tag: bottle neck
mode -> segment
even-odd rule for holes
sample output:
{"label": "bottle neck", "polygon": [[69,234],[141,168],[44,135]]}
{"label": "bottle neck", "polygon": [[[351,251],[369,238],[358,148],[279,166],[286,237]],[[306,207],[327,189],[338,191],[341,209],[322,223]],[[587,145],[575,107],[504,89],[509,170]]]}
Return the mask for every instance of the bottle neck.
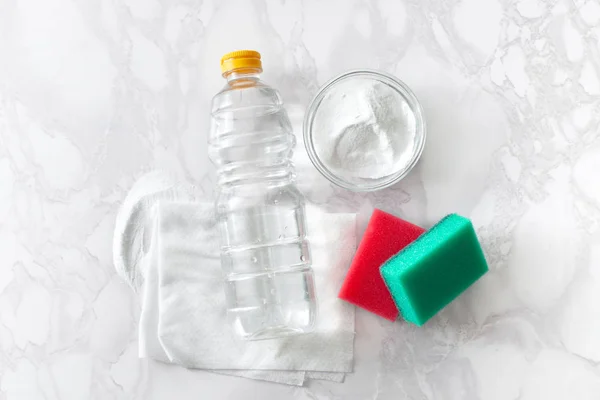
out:
{"label": "bottle neck", "polygon": [[260,77],[261,69],[249,68],[234,70],[228,73],[225,77],[230,84],[241,83],[247,81],[257,81]]}

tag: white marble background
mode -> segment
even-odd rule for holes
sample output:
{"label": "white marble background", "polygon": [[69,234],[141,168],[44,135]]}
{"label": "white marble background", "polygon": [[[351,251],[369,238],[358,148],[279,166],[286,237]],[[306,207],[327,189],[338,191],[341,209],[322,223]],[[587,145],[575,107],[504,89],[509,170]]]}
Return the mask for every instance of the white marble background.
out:
{"label": "white marble background", "polygon": [[[600,6],[596,0],[510,1],[499,0],[307,1],[0,0],[0,399],[345,399],[600,399],[600,79]],[[471,216],[487,253],[491,272],[472,289],[423,328],[389,322],[358,310],[355,372],[341,384],[314,381],[299,388],[190,371],[137,359],[136,334],[139,303],[126,284],[118,279],[111,262],[111,238],[116,210],[136,177],[158,167],[179,173],[211,192],[214,180],[205,145],[210,97],[222,86],[218,63],[222,53],[247,46],[263,52],[266,80],[281,90],[298,130],[303,109],[320,84],[346,69],[368,67],[394,73],[412,87],[425,106],[429,138],[421,163],[409,177],[392,189],[367,195],[352,194],[332,187],[305,163],[300,162],[300,180],[309,198],[334,210],[357,210],[369,202],[427,227],[449,211]]]}

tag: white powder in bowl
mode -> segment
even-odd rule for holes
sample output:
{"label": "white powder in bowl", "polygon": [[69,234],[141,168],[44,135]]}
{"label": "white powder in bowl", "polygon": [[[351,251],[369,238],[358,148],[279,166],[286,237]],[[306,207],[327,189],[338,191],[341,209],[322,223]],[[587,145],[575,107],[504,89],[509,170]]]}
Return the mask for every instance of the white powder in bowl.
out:
{"label": "white powder in bowl", "polygon": [[389,85],[375,79],[354,77],[340,81],[329,89],[316,108],[312,126],[312,139],[317,156],[330,172],[349,182],[381,179],[399,172],[408,167],[414,155],[416,146],[416,119],[414,111],[403,95]]}

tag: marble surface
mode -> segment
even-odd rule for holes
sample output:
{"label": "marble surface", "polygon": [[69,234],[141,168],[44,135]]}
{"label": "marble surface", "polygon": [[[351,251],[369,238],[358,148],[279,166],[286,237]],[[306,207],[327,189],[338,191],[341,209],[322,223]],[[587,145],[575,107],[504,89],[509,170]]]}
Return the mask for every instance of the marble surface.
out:
{"label": "marble surface", "polygon": [[[0,395],[0,399],[382,399],[600,399],[600,113],[600,5],[594,0],[341,1],[304,1],[0,0]],[[385,321],[358,309],[355,371],[342,383],[312,381],[299,388],[185,370],[137,359],[138,299],[115,274],[110,255],[115,213],[134,180],[145,172],[159,168],[179,173],[211,193],[215,174],[206,155],[209,98],[222,86],[218,63],[221,53],[240,48],[256,48],[263,53],[266,81],[279,88],[288,106],[298,135],[304,108],[319,85],[345,69],[376,68],[395,74],[413,88],[425,108],[429,139],[422,160],[410,176],[393,188],[370,194],[353,194],[331,186],[305,160],[303,147],[298,146],[299,182],[311,200],[333,210],[358,210],[378,206],[427,227],[447,212],[459,212],[473,219],[492,270],[475,287],[422,328]]]}

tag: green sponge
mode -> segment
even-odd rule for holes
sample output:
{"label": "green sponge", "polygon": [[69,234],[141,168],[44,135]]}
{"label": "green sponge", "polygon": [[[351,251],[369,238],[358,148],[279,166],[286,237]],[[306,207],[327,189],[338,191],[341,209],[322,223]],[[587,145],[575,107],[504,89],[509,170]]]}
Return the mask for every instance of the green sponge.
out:
{"label": "green sponge", "polygon": [[380,272],[403,318],[419,326],[423,324],[458,296],[487,271],[488,267],[471,222],[467,218],[454,214],[450,214],[382,265]]}

